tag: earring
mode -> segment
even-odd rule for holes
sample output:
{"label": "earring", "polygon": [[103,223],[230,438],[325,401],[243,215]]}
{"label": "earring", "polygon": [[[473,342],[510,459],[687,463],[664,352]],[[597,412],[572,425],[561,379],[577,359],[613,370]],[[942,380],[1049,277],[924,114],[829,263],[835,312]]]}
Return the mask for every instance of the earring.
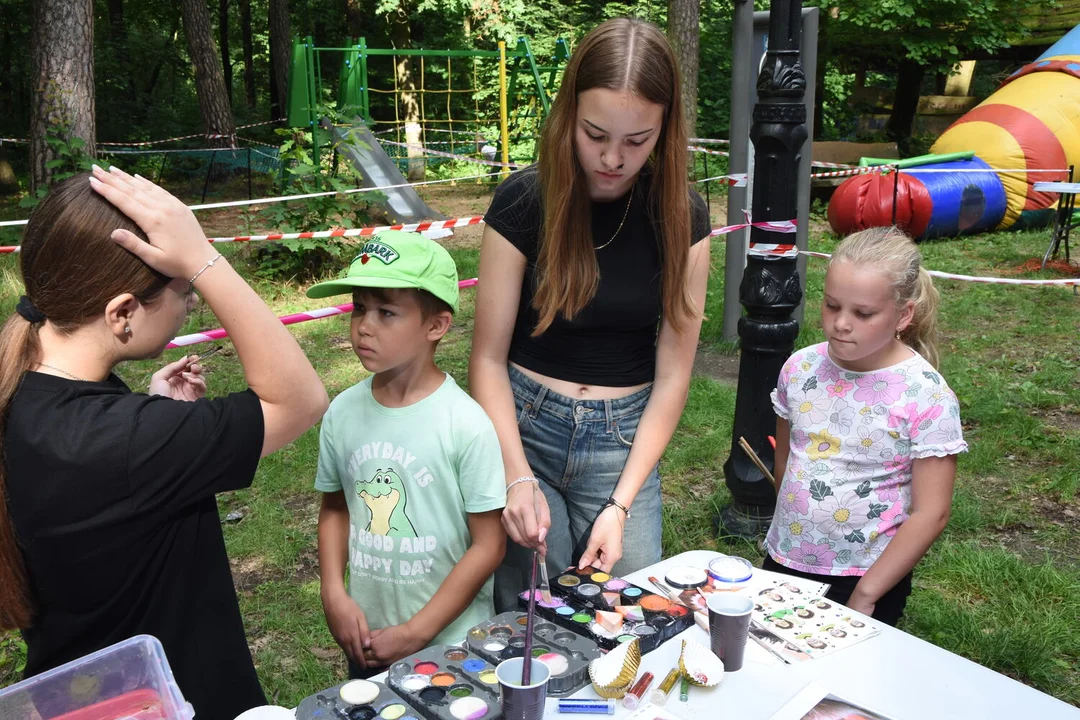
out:
{"label": "earring", "polygon": [[125,334],[131,335],[132,331],[130,327],[130,325],[125,325],[124,330]]}
{"label": "earring", "polygon": [[896,331],[895,336],[896,340],[901,340],[901,332],[899,328]]}

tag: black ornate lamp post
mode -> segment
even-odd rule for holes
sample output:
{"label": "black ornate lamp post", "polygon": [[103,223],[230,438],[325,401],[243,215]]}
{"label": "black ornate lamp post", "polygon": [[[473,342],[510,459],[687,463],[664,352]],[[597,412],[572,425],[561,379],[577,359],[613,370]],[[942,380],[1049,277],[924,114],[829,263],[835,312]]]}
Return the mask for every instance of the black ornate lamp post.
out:
{"label": "black ornate lamp post", "polygon": [[[750,250],[740,288],[740,301],[748,313],[738,321],[741,355],[731,454],[724,466],[726,482],[734,501],[719,514],[725,533],[752,539],[766,530],[771,520],[776,498],[775,489],[738,446],[738,438],[743,436],[767,466],[772,466],[773,452],[766,438],[775,433],[776,419],[769,397],[785,360],[793,351],[799,327],[792,315],[803,295],[794,255],[781,257],[765,255],[760,246],[793,245],[795,236],[755,227],[751,229]],[[757,81],[758,102],[754,107],[750,134],[755,150],[752,211],[754,221],[786,221],[797,217],[797,174],[800,150],[807,137],[805,98],[806,80],[800,58],[802,0],[773,0],[771,4],[767,53]]]}

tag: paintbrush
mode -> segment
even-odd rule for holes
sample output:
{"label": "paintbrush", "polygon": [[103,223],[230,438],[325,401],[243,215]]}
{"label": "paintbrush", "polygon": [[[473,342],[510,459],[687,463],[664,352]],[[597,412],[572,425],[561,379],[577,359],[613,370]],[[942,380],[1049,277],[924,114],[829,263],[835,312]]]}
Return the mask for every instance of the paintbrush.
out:
{"label": "paintbrush", "polygon": [[221,351],[225,347],[222,345],[218,345],[205,354],[193,356],[188,357],[198,357],[193,363],[189,361],[189,366],[192,364],[201,364],[214,355]]}
{"label": "paintbrush", "polygon": [[[698,608],[692,604],[686,603],[678,593],[655,577],[651,576],[647,578],[652,584],[663,592],[673,602],[687,607],[693,611],[696,624],[708,632],[708,617],[705,610]],[[700,593],[698,588],[693,589]]]}
{"label": "paintbrush", "polygon": [[[550,605],[553,601],[550,588],[550,584],[548,570],[546,564],[546,554],[539,556],[539,565],[541,582],[540,589],[541,596],[544,602]],[[533,496],[534,508],[536,511],[538,525],[539,523],[539,512],[536,506],[536,500],[537,484],[533,482]]]}
{"label": "paintbrush", "polygon": [[531,684],[531,669],[534,623],[535,614],[537,570],[539,558],[539,552],[533,551],[532,562],[526,623],[526,632],[522,671],[521,686],[525,687]]}
{"label": "paintbrush", "polygon": [[769,481],[775,486],[776,482],[774,477],[747,442],[744,437],[740,436],[739,441],[740,446],[751,460]]}

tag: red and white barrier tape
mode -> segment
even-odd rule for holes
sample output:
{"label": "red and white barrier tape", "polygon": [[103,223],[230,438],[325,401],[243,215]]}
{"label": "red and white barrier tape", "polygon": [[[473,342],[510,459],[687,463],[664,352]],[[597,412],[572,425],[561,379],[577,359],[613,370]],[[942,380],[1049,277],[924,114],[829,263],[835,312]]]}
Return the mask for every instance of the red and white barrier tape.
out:
{"label": "red and white barrier tape", "polygon": [[724,175],[711,177],[693,181],[693,184],[697,184],[720,180],[724,181],[728,186],[741,187],[747,186],[748,180],[748,173],[737,173],[739,174]]}
{"label": "red and white barrier tape", "polygon": [[687,147],[691,152],[695,152],[726,157],[730,156],[730,153],[726,151],[712,150],[698,146],[691,145]]}
{"label": "red and white barrier tape", "polygon": [[884,166],[874,166],[853,168],[846,170],[818,173],[811,174],[810,178],[830,178],[854,176],[856,175],[881,173],[884,174],[891,172],[895,166],[888,165]]}
{"label": "red and white barrier tape", "polygon": [[437,221],[427,221],[418,223],[346,229],[342,228],[325,231],[313,231],[293,233],[280,233],[250,236],[222,237],[209,238],[210,243],[254,242],[298,239],[370,236],[392,230],[421,233],[433,230],[451,229],[479,224],[483,222],[483,215]]}
{"label": "red and white barrier tape", "polygon": [[[99,141],[96,145],[109,146],[120,146],[135,147],[169,143],[175,141],[200,137],[211,139],[229,138],[234,136],[222,134],[212,134],[196,133],[192,134],[163,139],[137,142],[107,142]],[[272,120],[238,126],[234,129],[239,130],[282,122],[284,120]]]}
{"label": "red and white barrier tape", "polygon": [[[279,317],[279,321],[285,326],[344,314],[352,313],[353,303],[340,305],[307,311]],[[183,347],[224,338],[229,334],[223,327],[211,330],[176,337],[168,344],[167,348]],[[463,280],[458,283],[459,288],[465,288],[475,286],[478,281],[475,277],[471,279]]]}
{"label": "red and white barrier tape", "polygon": [[[1080,278],[1048,279],[1038,279],[1004,278],[966,275],[933,270],[927,270],[932,277],[986,284],[1023,285],[1032,286],[1080,286]],[[830,259],[832,254],[810,251],[800,251],[800,254],[810,257]]]}
{"label": "red and white barrier tape", "polygon": [[692,137],[687,139],[691,143],[701,145],[717,144],[730,145],[730,140],[725,139],[695,138]]}

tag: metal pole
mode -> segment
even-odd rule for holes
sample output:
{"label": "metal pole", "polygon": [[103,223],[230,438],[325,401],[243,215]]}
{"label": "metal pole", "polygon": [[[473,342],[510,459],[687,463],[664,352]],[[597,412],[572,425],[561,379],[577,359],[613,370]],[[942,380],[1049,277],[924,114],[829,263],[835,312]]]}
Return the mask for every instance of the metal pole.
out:
{"label": "metal pole", "polygon": [[156,184],[160,185],[164,170],[168,162],[171,153],[166,152],[162,155],[164,155],[163,160],[159,169],[159,173],[157,179]]}
{"label": "metal pole", "polygon": [[[738,324],[741,346],[740,367],[730,456],[724,465],[725,479],[734,501],[720,512],[720,521],[726,534],[753,539],[768,528],[776,501],[776,490],[740,448],[738,441],[743,436],[768,466],[773,458],[766,438],[775,432],[776,422],[769,397],[784,362],[793,351],[799,328],[792,314],[803,298],[795,257],[770,255],[758,245],[794,245],[795,236],[753,227],[739,298],[747,313]],[[753,198],[754,221],[791,220],[797,217],[797,185],[801,151],[808,136],[804,98],[807,81],[800,60],[802,0],[773,0],[770,13],[768,49],[757,80],[758,101],[754,108],[750,135],[755,151]]]}
{"label": "metal pole", "polygon": [[897,221],[897,209],[898,187],[900,171],[899,166],[894,168],[894,184],[892,196],[892,207],[891,224],[895,226]]}
{"label": "metal pole", "polygon": [[[750,0],[735,0],[732,42],[732,59],[729,175],[748,172],[751,81],[754,71],[752,64],[752,46],[754,5]],[[725,276],[722,336],[724,340],[731,341],[738,339],[738,326],[742,313],[739,297],[739,288],[746,262],[745,247],[746,231],[737,231],[727,236],[725,252]],[[727,196],[727,225],[744,222],[742,212],[747,206],[747,187],[729,186]]]}
{"label": "metal pole", "polygon": [[253,199],[252,188],[252,169],[251,165],[252,153],[250,146],[247,150],[247,182],[249,194],[249,200]]}
{"label": "metal pole", "polygon": [[[710,187],[711,183],[707,181],[704,183],[706,196],[707,208],[709,208],[711,214],[711,196]],[[704,155],[703,153],[704,165],[704,169],[705,177],[707,178],[711,177],[709,170],[708,160],[709,156],[706,152]]]}
{"label": "metal pole", "polygon": [[503,165],[500,178],[505,179],[509,173],[509,148],[508,125],[508,98],[506,68],[506,46],[504,41],[498,41],[499,55],[499,88],[501,157]]}
{"label": "metal pole", "polygon": [[217,150],[214,150],[212,153],[206,176],[202,193],[201,203],[205,203],[207,190],[210,179],[211,172],[215,161]]}

